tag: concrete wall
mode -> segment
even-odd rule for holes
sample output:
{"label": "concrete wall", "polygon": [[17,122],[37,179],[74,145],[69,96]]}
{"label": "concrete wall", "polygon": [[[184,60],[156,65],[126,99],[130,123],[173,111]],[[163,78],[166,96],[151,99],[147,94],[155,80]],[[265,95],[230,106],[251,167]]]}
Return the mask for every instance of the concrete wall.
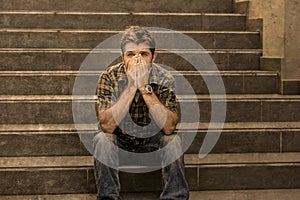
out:
{"label": "concrete wall", "polygon": [[[279,70],[281,73],[281,94],[300,94],[300,21],[300,0],[235,0],[235,2],[249,2],[249,6],[248,15],[249,19],[254,19],[263,18],[263,50],[262,69],[273,70]],[[272,65],[276,65],[273,69]]]}
{"label": "concrete wall", "polygon": [[300,1],[298,0],[286,0],[286,4],[285,9],[286,9],[285,22],[285,43],[284,60],[282,70],[282,79],[285,80],[289,80],[300,79]]}
{"label": "concrete wall", "polygon": [[249,19],[253,19],[262,18],[263,20],[263,56],[269,58],[284,58],[284,34],[285,30],[284,30],[285,0],[235,0],[236,2],[240,2],[249,1]]}

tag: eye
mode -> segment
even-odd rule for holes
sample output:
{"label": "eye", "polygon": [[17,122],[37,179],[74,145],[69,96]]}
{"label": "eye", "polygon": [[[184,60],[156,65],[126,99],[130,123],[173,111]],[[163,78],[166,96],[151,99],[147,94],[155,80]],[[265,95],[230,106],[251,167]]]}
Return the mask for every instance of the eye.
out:
{"label": "eye", "polygon": [[126,54],[128,57],[132,57],[136,55],[133,53],[128,53]]}
{"label": "eye", "polygon": [[145,57],[149,56],[149,53],[147,52],[142,52],[141,56],[142,55],[144,57]]}

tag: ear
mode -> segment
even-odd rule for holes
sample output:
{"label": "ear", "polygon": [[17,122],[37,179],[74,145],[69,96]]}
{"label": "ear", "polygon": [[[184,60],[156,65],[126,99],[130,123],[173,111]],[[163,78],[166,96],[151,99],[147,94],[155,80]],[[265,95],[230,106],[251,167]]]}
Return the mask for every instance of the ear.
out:
{"label": "ear", "polygon": [[155,51],[154,51],[152,59],[152,62],[154,62],[157,56],[157,52]]}

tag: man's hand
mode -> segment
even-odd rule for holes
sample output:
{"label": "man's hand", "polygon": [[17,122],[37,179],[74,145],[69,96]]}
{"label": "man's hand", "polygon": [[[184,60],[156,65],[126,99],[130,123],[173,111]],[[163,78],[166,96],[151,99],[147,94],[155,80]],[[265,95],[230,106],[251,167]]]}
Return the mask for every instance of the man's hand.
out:
{"label": "man's hand", "polygon": [[149,69],[147,64],[143,57],[139,54],[139,55],[133,57],[129,62],[127,67],[126,68],[126,72],[128,76],[128,84],[129,86],[133,86],[136,88],[140,88],[143,86],[148,84],[149,74]]}

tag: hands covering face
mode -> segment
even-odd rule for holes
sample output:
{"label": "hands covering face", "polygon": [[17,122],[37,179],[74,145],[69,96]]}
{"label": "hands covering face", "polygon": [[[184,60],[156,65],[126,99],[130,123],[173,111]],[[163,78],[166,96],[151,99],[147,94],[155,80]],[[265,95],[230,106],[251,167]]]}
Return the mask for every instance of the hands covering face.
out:
{"label": "hands covering face", "polygon": [[142,54],[137,54],[131,58],[125,67],[126,69],[126,73],[128,77],[128,81],[129,85],[134,86],[137,88],[139,88],[148,84],[149,74],[149,65],[141,55]]}

